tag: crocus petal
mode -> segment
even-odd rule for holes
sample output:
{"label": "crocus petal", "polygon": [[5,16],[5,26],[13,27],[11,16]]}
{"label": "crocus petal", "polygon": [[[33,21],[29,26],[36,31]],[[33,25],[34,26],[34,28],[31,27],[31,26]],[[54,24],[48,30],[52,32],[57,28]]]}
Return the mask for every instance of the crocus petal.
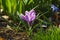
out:
{"label": "crocus petal", "polygon": [[31,14],[35,14],[35,12],[33,8],[29,13],[31,16]]}
{"label": "crocus petal", "polygon": [[21,13],[20,17],[25,20],[25,16],[22,14]]}
{"label": "crocus petal", "polygon": [[27,11],[25,11],[25,19],[28,23],[29,21],[29,12]]}
{"label": "crocus petal", "polygon": [[31,19],[29,20],[33,21],[36,17],[36,15],[31,16]]}
{"label": "crocus petal", "polygon": [[25,15],[29,15],[29,12],[27,11],[25,11]]}
{"label": "crocus petal", "polygon": [[25,19],[28,23],[29,22],[29,18],[28,15],[25,15]]}
{"label": "crocus petal", "polygon": [[31,21],[33,21],[35,19],[36,15],[34,14],[36,14],[34,10],[33,9],[29,12],[31,17],[30,20]]}
{"label": "crocus petal", "polygon": [[31,15],[30,21],[33,21],[36,17],[36,16],[33,12]]}

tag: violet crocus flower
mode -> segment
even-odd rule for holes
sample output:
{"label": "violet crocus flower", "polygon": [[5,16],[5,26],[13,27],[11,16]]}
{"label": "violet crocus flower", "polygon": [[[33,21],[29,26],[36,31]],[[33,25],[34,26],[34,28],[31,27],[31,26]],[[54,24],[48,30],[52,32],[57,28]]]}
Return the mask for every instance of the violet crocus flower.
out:
{"label": "violet crocus flower", "polygon": [[59,8],[52,4],[51,7],[54,12],[58,12],[59,10]]}
{"label": "violet crocus flower", "polygon": [[36,18],[36,15],[34,14],[36,14],[33,8],[32,10],[28,12],[29,11],[25,11],[25,15],[21,14],[20,17],[24,20],[25,20],[30,23],[32,21]]}

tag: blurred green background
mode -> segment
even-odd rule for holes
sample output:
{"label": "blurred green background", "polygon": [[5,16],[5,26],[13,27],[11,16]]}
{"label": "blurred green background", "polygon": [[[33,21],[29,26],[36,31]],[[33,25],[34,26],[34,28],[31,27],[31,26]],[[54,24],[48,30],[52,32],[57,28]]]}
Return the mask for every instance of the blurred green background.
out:
{"label": "blurred green background", "polygon": [[[60,8],[60,0],[0,0],[0,10],[2,8],[4,12],[6,12],[7,15],[10,16],[12,20],[14,20],[14,22],[18,21],[23,26],[28,29],[26,26],[27,26],[27,23],[23,21],[19,17],[20,14],[24,14],[26,10],[30,11],[31,9],[34,9],[36,11],[36,15],[38,15],[38,17],[36,17],[36,20],[34,22],[32,26],[34,27],[31,29],[36,30],[36,28],[41,27],[42,24],[44,24],[50,27],[52,27],[53,24],[52,24],[52,21],[49,20],[49,17],[51,17],[53,13],[51,7],[52,4],[55,4],[58,8]],[[37,32],[37,31],[35,36],[33,36],[33,40],[60,40],[60,32],[59,29],[57,29],[55,30],[55,29],[51,28],[51,30],[47,31],[41,29],[43,32],[40,31]],[[43,18],[43,20],[42,19]],[[46,21],[48,21],[46,22]],[[58,30],[56,31],[56,30]],[[50,33],[52,33],[50,34]],[[45,32],[44,31],[45,31]],[[45,33],[46,32],[46,33]]]}

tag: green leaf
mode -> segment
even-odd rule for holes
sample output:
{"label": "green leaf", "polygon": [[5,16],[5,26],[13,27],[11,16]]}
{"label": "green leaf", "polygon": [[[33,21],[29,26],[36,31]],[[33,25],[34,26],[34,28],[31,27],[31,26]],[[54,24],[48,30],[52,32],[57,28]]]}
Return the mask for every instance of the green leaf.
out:
{"label": "green leaf", "polygon": [[11,4],[10,0],[6,0],[6,5],[8,9],[8,12],[11,13]]}
{"label": "green leaf", "polygon": [[35,2],[32,0],[30,0],[28,4],[29,6],[29,4]]}
{"label": "green leaf", "polygon": [[17,0],[10,0],[11,2],[11,7],[12,13],[15,13],[18,1],[17,3]]}
{"label": "green leaf", "polygon": [[28,0],[23,0],[24,4],[26,5],[28,2]]}
{"label": "green leaf", "polygon": [[23,5],[24,5],[22,0],[20,0],[18,5],[18,9],[19,13],[22,13],[23,9]]}

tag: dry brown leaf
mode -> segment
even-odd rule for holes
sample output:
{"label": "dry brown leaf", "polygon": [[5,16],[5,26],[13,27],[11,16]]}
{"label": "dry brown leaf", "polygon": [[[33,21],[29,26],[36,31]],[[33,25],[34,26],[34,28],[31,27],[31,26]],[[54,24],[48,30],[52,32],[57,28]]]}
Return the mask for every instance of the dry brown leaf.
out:
{"label": "dry brown leaf", "polygon": [[4,38],[0,37],[0,40],[4,40]]}

